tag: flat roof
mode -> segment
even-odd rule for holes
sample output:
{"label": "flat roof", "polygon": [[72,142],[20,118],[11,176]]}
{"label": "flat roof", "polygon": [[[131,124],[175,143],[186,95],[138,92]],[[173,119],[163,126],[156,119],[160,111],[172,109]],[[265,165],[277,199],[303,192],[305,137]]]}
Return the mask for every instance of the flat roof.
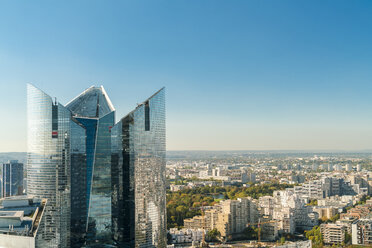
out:
{"label": "flat roof", "polygon": [[22,218],[24,215],[24,211],[0,211],[0,218]]}

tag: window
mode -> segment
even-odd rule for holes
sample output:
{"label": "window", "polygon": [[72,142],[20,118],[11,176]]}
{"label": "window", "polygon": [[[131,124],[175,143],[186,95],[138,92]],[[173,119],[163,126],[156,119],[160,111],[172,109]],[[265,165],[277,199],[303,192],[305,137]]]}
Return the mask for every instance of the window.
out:
{"label": "window", "polygon": [[149,102],[146,102],[145,105],[145,131],[150,131],[150,111]]}

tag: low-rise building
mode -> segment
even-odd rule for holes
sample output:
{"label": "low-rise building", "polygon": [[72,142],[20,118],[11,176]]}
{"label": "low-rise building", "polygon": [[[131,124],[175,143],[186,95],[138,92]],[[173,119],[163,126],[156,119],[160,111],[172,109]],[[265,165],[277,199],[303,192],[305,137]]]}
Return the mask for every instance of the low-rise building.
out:
{"label": "low-rise building", "polygon": [[188,229],[184,228],[179,230],[176,228],[171,228],[169,232],[169,233],[172,237],[172,243],[175,244],[190,243],[197,242],[201,242],[203,238],[203,235],[206,235],[206,231],[202,229]]}
{"label": "low-rise building", "polygon": [[47,202],[48,201],[25,196],[17,196],[13,197],[9,197],[0,199],[0,247],[15,248],[33,248],[42,247],[39,243],[44,232],[45,220],[43,217]]}
{"label": "low-rise building", "polygon": [[187,185],[179,185],[171,184],[170,187],[170,191],[174,192],[179,191],[187,187],[185,186]]}
{"label": "low-rise building", "polygon": [[205,222],[205,217],[203,216],[194,216],[193,218],[185,219],[184,220],[184,227],[187,229],[204,229],[209,230],[208,226]]}
{"label": "low-rise building", "polygon": [[338,208],[334,207],[314,207],[314,211],[318,213],[320,219],[324,218],[329,219],[333,217],[334,216],[339,213]]}
{"label": "low-rise building", "polygon": [[273,246],[276,248],[312,248],[312,241],[310,240],[306,240],[308,241],[304,241],[292,242],[277,246]]}
{"label": "low-rise building", "polygon": [[346,226],[337,224],[331,223],[328,224],[321,224],[320,227],[324,243],[327,244],[340,244],[345,241]]}
{"label": "low-rise building", "polygon": [[363,218],[369,215],[372,209],[372,206],[370,205],[364,204],[366,205],[359,205],[355,207],[348,210],[347,209],[347,213],[343,213],[340,215],[341,219],[349,218],[353,218],[358,219]]}

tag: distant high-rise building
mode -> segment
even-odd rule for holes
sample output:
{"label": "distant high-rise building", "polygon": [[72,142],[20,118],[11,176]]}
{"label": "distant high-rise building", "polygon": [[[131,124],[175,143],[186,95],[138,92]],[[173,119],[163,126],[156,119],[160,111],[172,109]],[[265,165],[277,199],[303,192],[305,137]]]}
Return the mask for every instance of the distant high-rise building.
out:
{"label": "distant high-rise building", "polygon": [[344,181],[340,178],[328,177],[329,178],[324,178],[322,179],[323,189],[323,196],[326,197],[337,195],[342,195],[342,191],[341,189],[343,182]]}
{"label": "distant high-rise building", "polygon": [[255,183],[256,181],[256,174],[252,172],[251,171],[248,175],[248,181],[251,182]]}
{"label": "distant high-rise building", "polygon": [[6,163],[2,164],[0,168],[1,174],[1,197],[6,197],[18,195],[22,195],[23,193],[23,164],[18,162],[17,160],[11,160]]}
{"label": "distant high-rise building", "polygon": [[212,169],[212,177],[220,177],[221,175],[221,168],[217,167],[218,168]]}
{"label": "distant high-rise building", "polygon": [[102,247],[106,245],[122,247],[166,247],[165,182],[165,113],[164,88],[156,93],[115,125],[115,110],[103,87],[90,87],[64,106],[34,86],[28,84],[28,148],[27,185],[28,195],[48,199],[48,204],[45,213],[45,227],[40,235],[39,247]]}
{"label": "distant high-rise building", "polygon": [[112,141],[112,167],[113,203],[113,224],[112,228],[115,242],[121,247],[166,247],[166,226],[165,157],[165,97],[164,88],[156,93],[123,118],[111,129]]}

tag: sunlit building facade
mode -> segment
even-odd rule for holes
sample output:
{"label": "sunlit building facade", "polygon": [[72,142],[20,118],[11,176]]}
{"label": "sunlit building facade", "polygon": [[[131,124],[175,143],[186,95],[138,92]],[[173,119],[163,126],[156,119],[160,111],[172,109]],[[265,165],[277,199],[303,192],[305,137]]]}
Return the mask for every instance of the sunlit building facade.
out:
{"label": "sunlit building facade", "polygon": [[71,112],[74,119],[75,119],[85,127],[86,131],[86,159],[87,161],[85,169],[80,176],[83,180],[77,183],[78,188],[86,187],[80,194],[81,200],[85,200],[85,211],[81,210],[81,214],[80,219],[86,219],[86,221],[79,222],[78,215],[75,224],[76,230],[85,230],[86,234],[86,240],[88,245],[103,244],[111,244],[111,176],[111,129],[114,125],[115,110],[104,88],[102,87],[90,87],[66,105]]}
{"label": "sunlit building facade", "polygon": [[40,245],[46,247],[70,247],[70,221],[71,205],[70,201],[71,185],[70,176],[71,164],[70,155],[71,145],[70,141],[72,121],[70,111],[37,88],[29,84],[27,87],[27,105],[28,127],[27,182],[28,195],[36,197],[48,199],[48,204],[45,210],[45,227],[40,235],[41,242]]}
{"label": "sunlit building facade", "polygon": [[34,86],[28,84],[28,155],[27,166],[28,178],[27,183],[28,195],[48,199],[48,206],[45,212],[45,227],[41,236],[42,247],[101,247],[105,245],[112,247],[166,247],[165,184],[165,114],[164,89],[160,90],[115,125],[115,110],[103,87],[90,87],[64,106]]}
{"label": "sunlit building facade", "polygon": [[113,237],[118,247],[143,247],[145,248],[166,247],[166,215],[165,168],[165,93],[163,88],[151,97],[136,107],[136,109],[120,120],[112,129],[112,174],[113,196],[113,211],[112,215],[113,219]]}

